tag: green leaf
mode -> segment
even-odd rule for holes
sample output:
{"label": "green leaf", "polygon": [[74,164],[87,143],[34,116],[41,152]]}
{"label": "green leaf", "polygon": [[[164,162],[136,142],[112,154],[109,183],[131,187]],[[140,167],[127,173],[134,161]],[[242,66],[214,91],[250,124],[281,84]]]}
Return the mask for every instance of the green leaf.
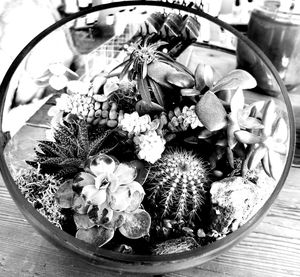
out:
{"label": "green leaf", "polygon": [[247,72],[243,70],[237,69],[234,70],[230,72],[222,78],[210,89],[213,93],[217,92],[221,90],[225,90],[238,89],[238,88],[243,89],[250,89],[256,87],[257,83],[255,79]]}
{"label": "green leaf", "polygon": [[162,86],[168,88],[172,89],[174,87],[166,81],[166,77],[168,73],[177,72],[175,68],[163,62],[158,61],[154,61],[148,65],[148,76],[157,83]]}
{"label": "green leaf", "polygon": [[262,142],[262,138],[259,136],[244,130],[237,130],[239,131],[235,131],[234,134],[237,140],[242,143],[247,144],[254,144]]}
{"label": "green leaf", "polygon": [[149,78],[149,80],[148,80],[152,91],[154,95],[156,100],[160,106],[164,107],[164,96],[161,88],[156,82]]}
{"label": "green leaf", "polygon": [[147,103],[150,104],[151,102],[151,97],[147,81],[147,79],[143,79],[141,75],[139,74],[138,73],[137,83],[137,87],[138,91],[141,95],[142,99],[143,100]]}
{"label": "green leaf", "polygon": [[196,105],[196,107],[195,111],[201,123],[210,131],[215,131],[219,130],[223,128],[227,125],[227,114],[222,104],[216,95],[210,91],[209,91],[204,94],[200,100]]}
{"label": "green leaf", "polygon": [[248,166],[249,170],[252,170],[256,168],[261,160],[263,159],[267,152],[267,148],[263,146],[259,146],[261,147],[258,147],[252,151],[250,152],[250,156],[248,162]]}
{"label": "green leaf", "polygon": [[126,237],[132,239],[137,239],[149,234],[149,231],[151,223],[151,217],[145,210],[139,209],[134,212],[126,214],[125,221],[123,225],[119,228],[120,233]]}
{"label": "green leaf", "polygon": [[175,86],[179,88],[192,88],[195,84],[195,82],[193,78],[188,74],[181,72],[170,72],[166,74],[166,79],[170,84]]}
{"label": "green leaf", "polygon": [[136,107],[135,108],[139,115],[142,115],[151,113],[156,112],[160,112],[164,111],[164,108],[158,104],[152,102],[149,104],[146,102],[142,100],[141,100],[136,103]]}
{"label": "green leaf", "polygon": [[266,104],[264,108],[262,118],[262,122],[264,126],[263,133],[266,137],[271,136],[273,128],[273,124],[274,124],[277,117],[276,108],[275,102],[271,99],[266,103]]}

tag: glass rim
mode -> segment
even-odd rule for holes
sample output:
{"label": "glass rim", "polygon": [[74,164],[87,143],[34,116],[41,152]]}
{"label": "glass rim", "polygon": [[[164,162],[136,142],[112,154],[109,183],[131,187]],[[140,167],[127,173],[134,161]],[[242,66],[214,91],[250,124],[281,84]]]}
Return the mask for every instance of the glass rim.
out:
{"label": "glass rim", "polygon": [[[230,25],[216,18],[205,13],[201,10],[174,3],[157,1],[138,2],[134,1],[121,1],[95,6],[78,12],[53,24],[40,33],[27,44],[11,64],[0,86],[0,169],[4,182],[12,197],[16,203],[21,203],[22,210],[21,211],[27,219],[43,236],[54,244],[59,246],[73,253],[78,255],[97,267],[107,269],[127,272],[154,273],[165,273],[188,268],[201,264],[216,257],[234,245],[246,235],[253,230],[267,212],[276,198],[282,187],[287,177],[289,169],[292,163],[295,140],[295,127],[291,103],[288,96],[288,93],[275,68],[270,61],[265,55],[256,45]],[[279,86],[287,111],[289,123],[289,150],[286,159],[286,163],[281,176],[274,190],[268,199],[257,213],[242,226],[232,233],[223,238],[205,246],[189,251],[176,254],[172,254],[156,256],[150,255],[131,255],[118,253],[113,251],[95,247],[77,239],[64,231],[59,229],[52,224],[45,218],[24,198],[13,179],[5,159],[4,154],[5,143],[2,128],[4,106],[7,90],[14,72],[26,56],[30,53],[31,49],[50,33],[74,19],[96,11],[106,10],[112,8],[125,7],[127,6],[155,6],[165,8],[169,8],[187,12],[204,18],[227,30],[249,46],[264,63],[271,72]]]}

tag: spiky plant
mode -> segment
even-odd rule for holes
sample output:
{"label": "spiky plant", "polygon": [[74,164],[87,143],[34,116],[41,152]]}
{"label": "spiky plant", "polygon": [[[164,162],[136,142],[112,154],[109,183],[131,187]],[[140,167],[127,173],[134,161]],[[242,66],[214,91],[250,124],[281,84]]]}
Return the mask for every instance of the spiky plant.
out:
{"label": "spiky plant", "polygon": [[111,132],[103,128],[98,127],[98,130],[91,133],[85,120],[77,118],[72,120],[69,122],[65,121],[54,130],[54,141],[48,141],[44,140],[39,142],[38,146],[39,150],[35,149],[36,157],[33,161],[25,161],[30,165],[36,168],[39,168],[42,173],[54,174],[58,178],[72,176],[83,169],[88,158],[99,153],[106,153],[114,147],[108,147],[104,144]]}
{"label": "spiky plant", "polygon": [[196,157],[193,153],[182,150],[174,149],[176,150],[168,150],[162,157],[151,169],[149,175],[149,184],[145,187],[148,193],[148,199],[152,206],[155,207],[161,217],[183,221],[187,223],[192,223],[197,216],[198,218],[201,206],[204,202],[204,186],[207,181],[207,170],[203,161]]}
{"label": "spiky plant", "polygon": [[165,103],[162,87],[168,88],[172,88],[172,85],[166,81],[166,75],[169,73],[179,71],[193,78],[193,75],[188,68],[174,60],[167,54],[158,49],[167,44],[166,42],[160,41],[153,43],[149,43],[149,37],[146,37],[142,42],[131,45],[128,49],[130,53],[129,58],[115,68],[112,72],[119,68],[123,68],[118,78],[122,79],[126,75],[130,81],[135,80],[137,81],[137,89],[141,96],[142,100],[151,105],[153,99],[155,99],[158,104],[163,107]]}

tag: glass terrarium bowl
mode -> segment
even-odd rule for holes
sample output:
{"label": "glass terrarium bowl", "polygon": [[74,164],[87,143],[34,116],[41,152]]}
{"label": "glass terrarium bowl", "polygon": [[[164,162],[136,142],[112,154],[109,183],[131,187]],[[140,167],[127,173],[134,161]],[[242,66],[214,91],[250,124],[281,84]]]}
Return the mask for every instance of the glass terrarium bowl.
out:
{"label": "glass terrarium bowl", "polygon": [[[28,221],[47,239],[62,249],[82,258],[93,267],[122,272],[149,273],[155,274],[176,271],[201,264],[219,255],[231,247],[253,230],[267,212],[283,186],[292,162],[295,130],[291,105],[286,90],[275,69],[259,48],[229,25],[205,13],[201,9],[164,2],[135,2],[131,1],[101,5],[79,12],[52,25],[33,39],[16,58],[5,75],[0,89],[1,109],[1,174],[12,197]],[[109,243],[102,247],[86,242],[82,235],[75,237],[74,233],[59,228],[38,211],[39,207],[29,202],[15,182],[20,169],[31,167],[25,161],[34,161],[38,140],[48,140],[50,128],[60,114],[65,116],[67,112],[54,114],[53,110],[59,110],[52,98],[36,112],[16,134],[10,135],[5,126],[9,126],[5,112],[9,93],[18,88],[25,62],[29,71],[36,73],[40,68],[41,74],[31,74],[40,88],[48,89],[57,99],[63,95],[85,97],[83,82],[90,82],[94,86],[99,85],[92,104],[98,99],[103,109],[104,101],[109,102],[112,83],[101,91],[101,80],[120,76],[120,67],[116,66],[129,57],[128,53],[132,47],[144,66],[137,65],[133,79],[138,84],[134,94],[129,95],[129,101],[144,101],[143,105],[132,106],[142,114],[148,113],[153,126],[156,118],[161,118],[162,105],[170,122],[175,125],[160,136],[168,134],[175,138],[175,142],[164,141],[165,145],[171,144],[172,149],[168,162],[184,171],[194,163],[184,165],[181,159],[186,159],[191,148],[194,153],[193,159],[207,149],[220,149],[219,153],[211,151],[209,157],[202,157],[208,184],[202,187],[204,199],[208,199],[199,213],[200,220],[184,225],[188,220],[175,209],[175,215],[170,212],[167,217],[163,212],[158,218],[152,217],[156,208],[160,209],[161,198],[152,206],[147,203],[147,179],[150,173],[142,170],[154,168],[159,172],[159,167],[153,167],[159,158],[152,160],[147,156],[133,151],[138,163],[131,164],[137,172],[146,193],[137,190],[144,198],[142,210],[149,212],[152,222],[144,231],[143,236],[131,245],[129,231],[122,225],[114,225],[126,238],[119,249],[108,247]],[[249,54],[268,76],[267,80],[278,87],[278,95],[270,96],[255,88],[255,80],[244,71],[236,70],[235,48],[238,40],[243,46],[244,54]],[[40,51],[65,28],[70,28],[74,43],[79,50],[75,64],[64,65],[63,55],[54,55],[61,50],[50,48],[46,54],[34,59],[34,55]],[[253,199],[251,189],[260,187],[261,183],[255,183],[259,178],[255,174],[261,175],[266,185],[259,194],[254,196],[257,206],[241,219],[236,213],[230,224],[222,219],[214,219],[227,210],[222,201],[230,198],[233,202],[226,203],[231,207],[235,201],[229,196],[236,191],[235,197],[243,199],[242,205]],[[151,237],[158,229],[165,237],[159,243],[172,239],[191,238],[197,246],[174,251],[148,253],[155,245],[148,246]],[[99,164],[108,162],[115,163],[115,155],[120,162],[116,167],[126,164],[120,152],[113,155],[96,154],[89,158],[88,169],[84,173],[94,177]],[[194,104],[191,114],[196,116],[193,121],[196,126],[188,125],[190,132],[182,138],[174,131],[181,123],[175,122]],[[149,70],[153,60],[162,59],[168,55],[174,59],[165,58],[163,65],[176,65],[177,72],[165,76],[162,66]],[[167,82],[176,95],[161,104],[161,83]],[[160,54],[149,52],[149,45],[159,41],[167,41],[167,45],[161,45]],[[251,185],[248,189],[249,197],[244,195],[245,191],[229,180],[240,180]],[[138,243],[149,248],[144,254],[140,250],[127,254],[127,250],[136,248]],[[243,168],[238,166],[238,158],[249,167],[246,176],[240,177]],[[153,80],[157,81],[151,91],[146,89],[143,82],[148,77],[148,86]],[[86,122],[90,117],[77,110],[77,117]],[[99,191],[104,184],[109,186],[113,183],[108,177],[100,183]],[[175,226],[180,226],[181,237],[174,238]],[[145,98],[150,96],[153,105],[145,105]],[[125,135],[129,133],[123,121],[121,128]],[[200,168],[196,169],[194,183],[198,181]],[[85,20],[92,15],[96,18],[93,24]],[[61,203],[66,200],[61,194],[55,198]],[[136,220],[142,226],[150,217],[145,216],[143,221]],[[173,190],[186,183],[182,178]],[[90,126],[100,123],[93,118],[89,122]],[[164,153],[159,153],[163,162],[167,159]],[[116,123],[109,126],[107,119],[104,127],[115,127]],[[250,168],[256,162],[258,172]],[[103,232],[100,240],[107,235],[107,229]],[[145,34],[152,37],[145,43]],[[175,151],[179,156],[179,163],[175,159]],[[192,190],[200,189],[189,183]],[[190,82],[191,75],[197,80]],[[143,227],[137,226],[137,233]],[[168,238],[168,231],[174,235]],[[131,222],[125,226],[132,228]],[[147,61],[142,60],[145,53]],[[185,193],[181,186],[179,192]],[[222,184],[225,177],[228,182]],[[97,83],[94,76],[99,76]],[[170,109],[174,113],[169,116]],[[193,209],[186,212],[191,214]]]}

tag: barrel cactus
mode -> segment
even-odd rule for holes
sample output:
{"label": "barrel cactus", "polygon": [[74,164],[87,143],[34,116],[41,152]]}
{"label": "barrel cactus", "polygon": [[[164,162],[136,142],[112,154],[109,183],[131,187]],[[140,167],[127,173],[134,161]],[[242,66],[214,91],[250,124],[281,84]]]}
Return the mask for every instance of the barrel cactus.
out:
{"label": "barrel cactus", "polygon": [[169,218],[188,223],[192,223],[197,215],[198,217],[204,200],[204,186],[208,179],[207,169],[203,161],[195,156],[193,153],[188,151],[175,149],[176,150],[167,150],[159,161],[157,161],[151,169],[149,175],[149,182],[146,189],[148,193],[148,199],[152,206],[154,206],[162,218]]}

